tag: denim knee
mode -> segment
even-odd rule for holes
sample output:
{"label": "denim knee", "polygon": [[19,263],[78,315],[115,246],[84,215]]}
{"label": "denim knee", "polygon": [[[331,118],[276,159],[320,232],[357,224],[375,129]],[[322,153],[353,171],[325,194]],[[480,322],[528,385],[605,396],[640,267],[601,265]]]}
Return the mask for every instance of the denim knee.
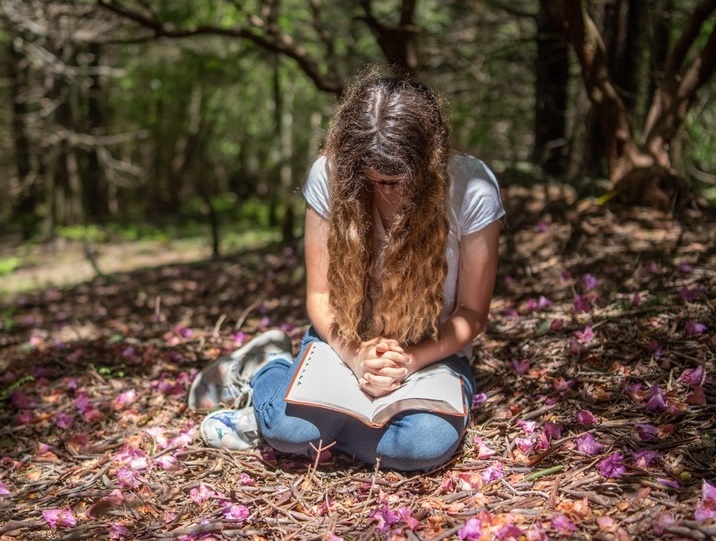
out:
{"label": "denim knee", "polygon": [[278,411],[282,408],[270,406],[256,415],[262,437],[266,440],[269,445],[275,449],[282,452],[307,456],[311,454],[312,444],[316,445],[321,438],[320,430],[314,424],[301,418],[287,415],[285,411]]}
{"label": "denim knee", "polygon": [[381,465],[387,468],[405,471],[425,471],[433,469],[447,462],[452,456],[460,444],[464,432],[465,420],[459,417],[454,418],[427,413],[411,413],[391,425],[381,439],[375,452],[380,461]]}

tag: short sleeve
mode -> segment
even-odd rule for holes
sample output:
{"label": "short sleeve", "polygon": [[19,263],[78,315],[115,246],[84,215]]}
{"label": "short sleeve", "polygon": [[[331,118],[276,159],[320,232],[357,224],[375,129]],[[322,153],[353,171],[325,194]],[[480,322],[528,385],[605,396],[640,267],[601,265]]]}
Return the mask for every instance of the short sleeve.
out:
{"label": "short sleeve", "polygon": [[464,195],[459,213],[460,233],[464,235],[476,232],[505,215],[505,210],[501,200],[498,182],[493,172],[480,160],[473,158],[469,160],[469,168],[466,168],[465,189]]}
{"label": "short sleeve", "polygon": [[302,189],[302,192],[307,203],[311,207],[320,215],[324,218],[328,218],[329,212],[329,191],[327,171],[327,160],[325,156],[320,156],[312,165]]}

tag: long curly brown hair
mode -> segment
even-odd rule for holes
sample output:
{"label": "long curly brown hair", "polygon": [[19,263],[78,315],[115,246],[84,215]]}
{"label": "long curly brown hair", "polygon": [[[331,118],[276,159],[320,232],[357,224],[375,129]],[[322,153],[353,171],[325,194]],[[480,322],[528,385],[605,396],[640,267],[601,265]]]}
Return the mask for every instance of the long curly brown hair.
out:
{"label": "long curly brown hair", "polygon": [[[405,345],[416,343],[427,337],[437,339],[440,313],[443,307],[443,282],[447,272],[445,251],[449,230],[447,214],[449,193],[448,161],[450,150],[449,128],[444,113],[441,97],[422,83],[403,78],[387,77],[372,71],[350,86],[333,116],[327,136],[324,151],[327,157],[330,193],[330,205],[328,248],[330,256],[328,275],[331,308],[339,336],[347,340],[365,340],[379,336],[393,338]],[[368,168],[386,175],[401,175],[401,202],[382,246],[373,248],[373,185],[365,179]]]}

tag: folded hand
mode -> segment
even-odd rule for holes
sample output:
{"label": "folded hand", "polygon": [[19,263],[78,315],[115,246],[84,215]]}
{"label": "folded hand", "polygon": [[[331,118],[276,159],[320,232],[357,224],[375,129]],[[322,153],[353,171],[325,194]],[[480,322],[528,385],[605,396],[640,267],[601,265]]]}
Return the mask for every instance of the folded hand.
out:
{"label": "folded hand", "polygon": [[363,373],[359,375],[359,381],[363,390],[373,397],[384,396],[398,388],[402,383],[409,373],[408,366],[411,360],[396,340],[383,338],[378,338],[364,343],[360,349],[362,356],[360,364]]}

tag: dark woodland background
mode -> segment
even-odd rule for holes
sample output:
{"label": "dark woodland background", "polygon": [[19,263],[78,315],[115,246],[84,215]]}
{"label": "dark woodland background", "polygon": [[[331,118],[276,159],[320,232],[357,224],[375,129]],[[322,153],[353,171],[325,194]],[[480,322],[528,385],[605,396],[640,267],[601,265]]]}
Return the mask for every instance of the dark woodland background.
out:
{"label": "dark woodland background", "polygon": [[[100,539],[155,540],[518,540],[575,539],[609,541],[716,538],[716,214],[716,110],[713,74],[716,63],[716,0],[404,1],[345,0],[0,0],[0,193],[0,537],[0,541]],[[508,215],[501,241],[501,260],[488,329],[477,341],[474,368],[480,390],[466,437],[451,463],[437,471],[409,475],[363,466],[325,449],[314,460],[282,455],[265,446],[244,452],[207,449],[197,434],[201,416],[186,409],[187,386],[198,369],[267,328],[284,328],[297,343],[305,329],[301,182],[321,144],[327,120],[346,83],[368,64],[379,64],[435,85],[447,98],[456,146],[485,160],[498,174]]]}

